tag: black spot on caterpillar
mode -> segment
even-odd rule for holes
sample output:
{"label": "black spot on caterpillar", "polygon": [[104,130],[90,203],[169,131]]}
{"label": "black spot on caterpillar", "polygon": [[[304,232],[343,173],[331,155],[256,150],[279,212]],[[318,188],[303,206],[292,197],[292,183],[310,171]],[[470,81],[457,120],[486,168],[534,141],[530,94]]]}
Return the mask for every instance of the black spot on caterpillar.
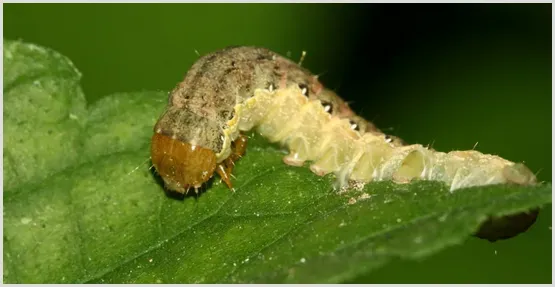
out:
{"label": "black spot on caterpillar", "polygon": [[282,159],[286,164],[299,166],[308,161],[313,172],[321,176],[331,173],[335,174],[338,187],[346,187],[351,183],[364,184],[372,181],[389,180],[399,183],[406,183],[414,179],[440,181],[450,186],[451,191],[466,187],[501,183],[532,184],[536,182],[534,174],[522,164],[511,162],[497,156],[484,154],[477,151],[454,151],[447,153],[439,152],[417,144],[407,145],[400,139],[383,133],[370,122],[355,114],[344,100],[321,84],[315,76],[297,64],[267,49],[254,47],[231,47],[203,56],[191,67],[183,81],[170,93],[168,106],[155,125],[151,152],[153,164],[168,189],[183,193],[192,187],[198,188],[217,172],[231,189],[232,185],[230,178],[234,163],[246,150],[246,137],[241,136],[241,132],[255,129],[271,142],[278,142],[289,150],[289,154]]}

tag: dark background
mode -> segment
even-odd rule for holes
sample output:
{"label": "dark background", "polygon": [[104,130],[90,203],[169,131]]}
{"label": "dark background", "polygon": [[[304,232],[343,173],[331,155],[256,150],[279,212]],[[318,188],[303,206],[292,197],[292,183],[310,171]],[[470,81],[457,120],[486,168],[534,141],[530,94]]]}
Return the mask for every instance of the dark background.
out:
{"label": "dark background", "polygon": [[[433,144],[436,150],[470,149],[478,142],[477,149],[486,153],[493,153],[516,162],[524,161],[544,181],[551,181],[551,32],[551,4],[245,4],[5,4],[4,9],[4,38],[20,39],[52,48],[69,57],[83,74],[82,85],[90,104],[109,93],[147,90],[170,90],[181,80],[190,66],[198,57],[195,50],[203,54],[231,45],[260,45],[298,60],[303,50],[308,52],[303,65],[321,76],[322,81],[352,103],[353,109],[389,133],[397,135],[411,143]],[[422,261],[398,261],[354,281],[360,283],[551,283],[551,205],[541,212],[537,223],[526,233],[509,240],[494,243],[470,237],[465,244],[453,247]]]}

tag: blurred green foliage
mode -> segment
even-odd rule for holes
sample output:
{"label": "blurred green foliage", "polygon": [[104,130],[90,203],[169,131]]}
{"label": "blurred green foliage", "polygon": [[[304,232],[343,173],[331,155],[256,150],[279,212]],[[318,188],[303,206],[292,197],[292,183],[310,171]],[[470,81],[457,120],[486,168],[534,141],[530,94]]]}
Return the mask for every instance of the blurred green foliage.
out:
{"label": "blurred green foliage", "polygon": [[[478,141],[477,150],[497,154],[514,161],[524,161],[544,181],[551,181],[551,4],[436,5],[239,4],[5,4],[4,9],[4,38],[23,40],[52,48],[70,58],[83,74],[82,85],[90,104],[110,93],[149,90],[170,90],[184,75],[197,56],[230,45],[260,45],[298,59],[303,49],[309,52],[303,65],[322,76],[323,81],[353,103],[353,108],[367,118],[409,142],[432,143],[437,150],[471,149]],[[446,283],[491,282],[521,283],[551,282],[551,206],[541,212],[537,223],[526,233],[509,240],[493,243],[472,238],[467,243],[420,262],[398,262],[361,278],[356,282],[442,282]]]}

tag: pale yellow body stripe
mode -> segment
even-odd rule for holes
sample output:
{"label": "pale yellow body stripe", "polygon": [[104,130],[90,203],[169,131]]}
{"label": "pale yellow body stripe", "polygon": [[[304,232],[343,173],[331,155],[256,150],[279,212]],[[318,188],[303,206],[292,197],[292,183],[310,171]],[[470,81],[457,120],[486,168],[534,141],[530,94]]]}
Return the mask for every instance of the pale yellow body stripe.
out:
{"label": "pale yellow body stripe", "polygon": [[299,165],[306,161],[312,162],[310,169],[319,176],[331,173],[336,174],[338,187],[344,187],[351,181],[366,183],[373,181],[392,180],[398,183],[405,183],[415,179],[445,182],[451,191],[465,187],[506,183],[530,184],[536,181],[534,174],[522,164],[516,164],[497,156],[485,154],[473,150],[444,153],[428,149],[418,144],[403,146],[395,146],[386,140],[384,134],[362,133],[352,130],[348,119],[333,117],[325,111],[318,100],[309,100],[296,85],[272,91],[261,89],[255,91],[254,96],[235,106],[235,117],[228,122],[228,128],[224,130],[224,147],[217,157],[218,162],[225,160],[231,153],[230,145],[238,136],[240,131],[247,131],[255,128],[260,134],[271,142],[278,142],[291,152],[283,160],[294,165]]}

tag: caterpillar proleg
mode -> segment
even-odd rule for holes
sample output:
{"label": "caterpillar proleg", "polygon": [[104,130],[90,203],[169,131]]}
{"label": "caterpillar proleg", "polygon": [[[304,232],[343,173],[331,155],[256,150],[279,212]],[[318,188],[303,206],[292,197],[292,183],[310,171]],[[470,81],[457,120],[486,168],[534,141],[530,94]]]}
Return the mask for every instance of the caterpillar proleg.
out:
{"label": "caterpillar proleg", "polygon": [[397,138],[384,134],[371,123],[356,115],[344,100],[321,84],[315,76],[295,63],[267,49],[252,47],[231,47],[203,56],[191,67],[184,80],[170,93],[168,107],[156,124],[151,149],[153,165],[162,177],[168,189],[184,193],[191,187],[199,187],[217,172],[231,189],[230,177],[234,163],[245,152],[246,138],[241,133],[254,129],[269,141],[277,143],[289,149],[289,154],[283,158],[284,163],[297,167],[309,161],[311,171],[320,176],[332,173],[336,175],[336,187],[343,188],[351,183],[362,184],[374,181],[390,180],[402,184],[418,179],[443,182],[449,186],[451,191],[466,187],[508,183],[526,185],[536,183],[535,175],[523,164],[515,163],[494,155],[484,154],[474,150],[464,151],[439,152],[418,144],[407,145]]}

